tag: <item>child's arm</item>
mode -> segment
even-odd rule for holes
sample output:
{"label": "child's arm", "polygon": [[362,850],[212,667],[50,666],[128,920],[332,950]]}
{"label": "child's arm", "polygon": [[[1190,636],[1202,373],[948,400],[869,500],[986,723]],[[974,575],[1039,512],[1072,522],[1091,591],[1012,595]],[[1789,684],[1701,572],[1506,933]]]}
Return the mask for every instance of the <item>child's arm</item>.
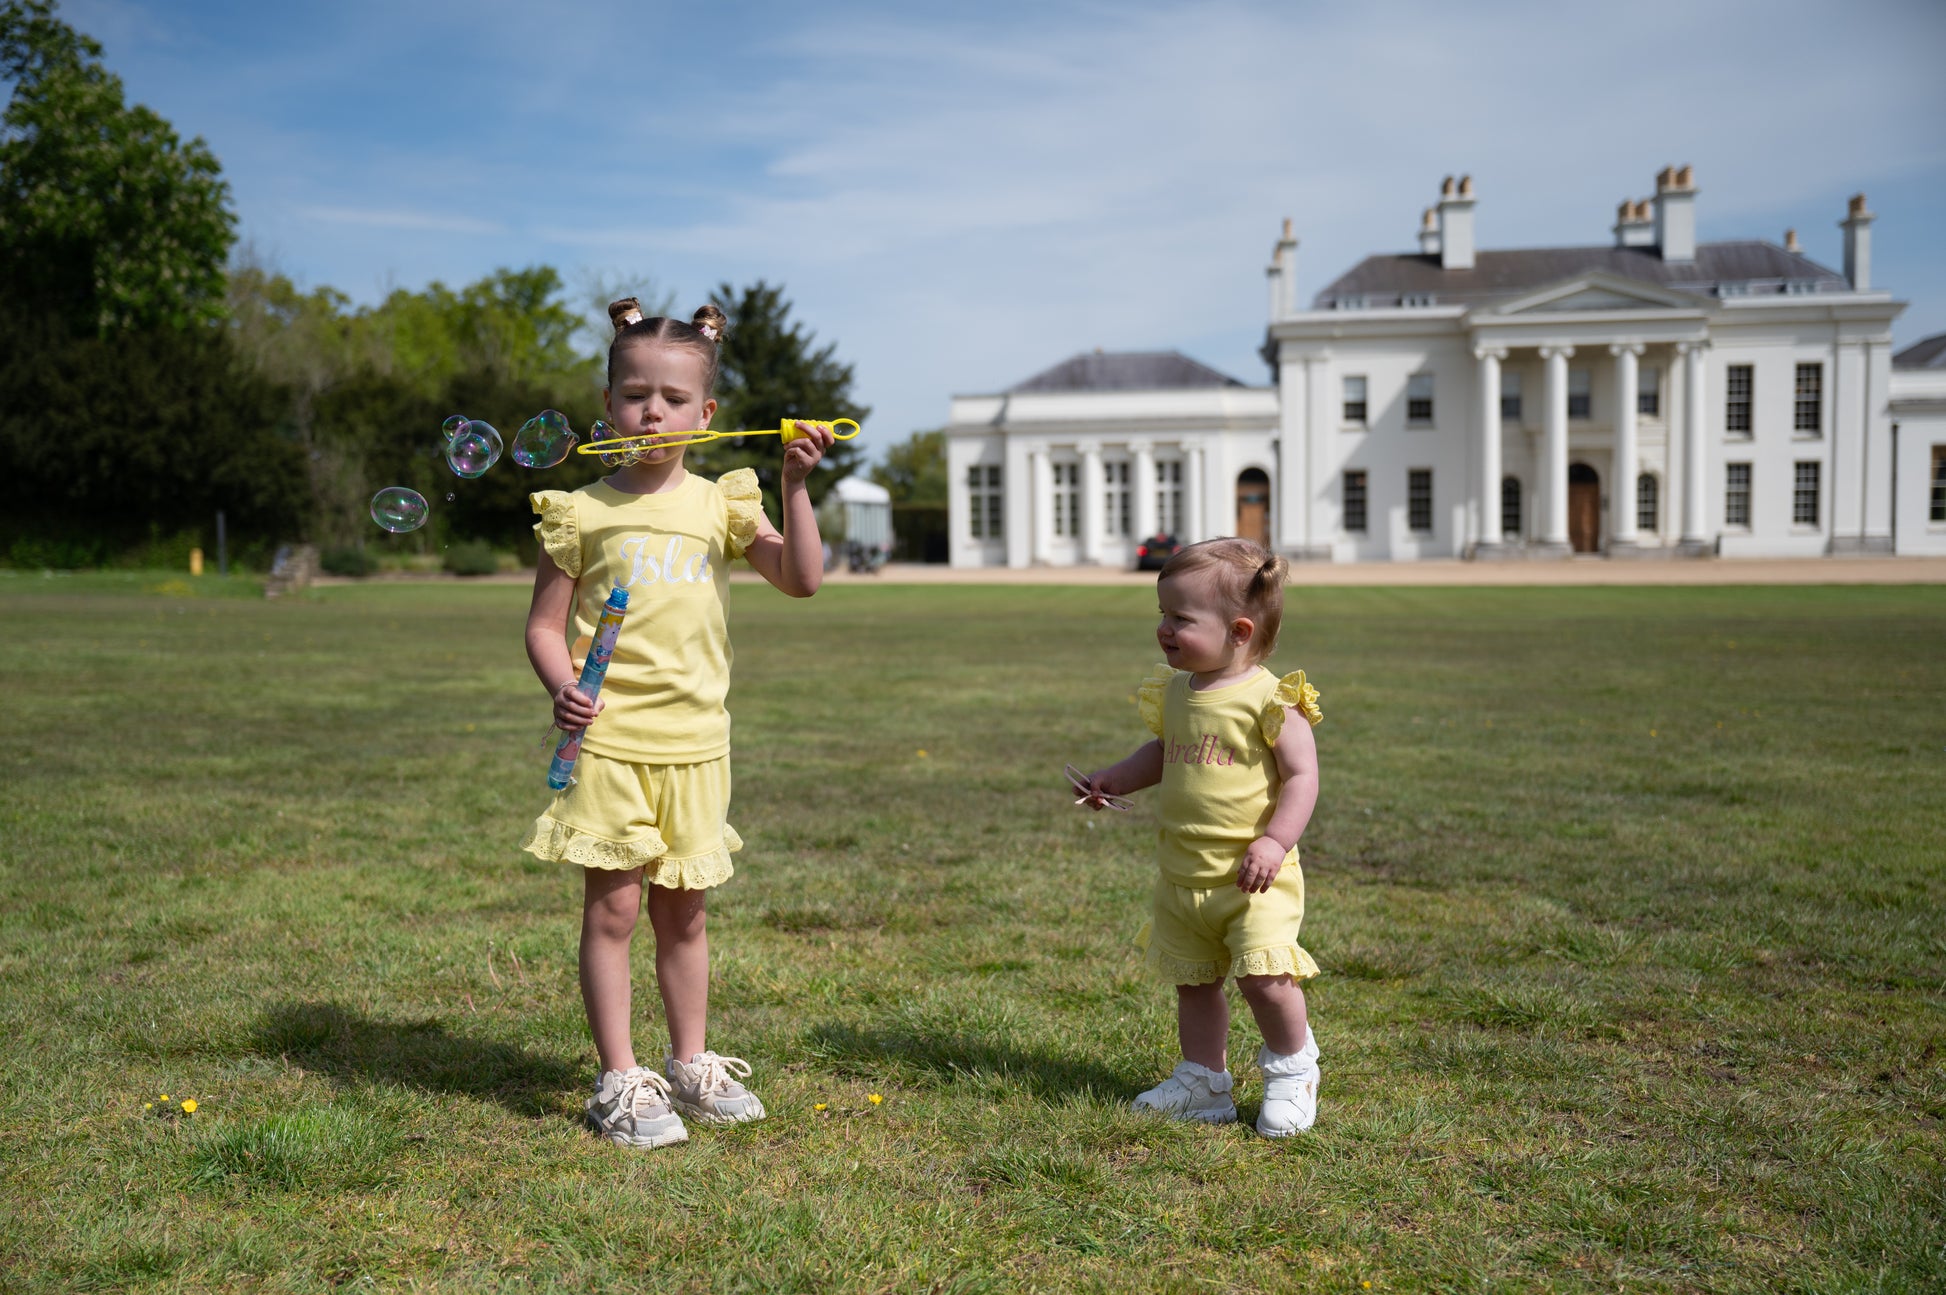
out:
{"label": "child's arm", "polygon": [[1284,857],[1297,842],[1308,824],[1320,790],[1315,743],[1312,728],[1301,713],[1287,713],[1280,735],[1272,748],[1283,780],[1275,808],[1263,833],[1246,849],[1236,883],[1246,894],[1267,891],[1278,876]]}
{"label": "child's arm", "polygon": [[539,680],[552,698],[555,724],[564,730],[585,729],[602,710],[602,701],[590,699],[574,686],[579,680],[564,637],[576,587],[576,578],[567,575],[542,547],[525,634],[527,654]]}
{"label": "child's arm", "polygon": [[1163,765],[1163,749],[1160,740],[1151,740],[1117,763],[1089,775],[1090,792],[1094,794],[1121,795],[1155,786],[1161,781]]}
{"label": "child's arm", "polygon": [[810,597],[820,588],[823,571],[823,549],[814,509],[809,498],[805,480],[835,440],[829,425],[797,422],[800,435],[786,444],[784,453],[781,533],[760,515],[755,537],[743,553],[750,563],[771,585],[793,597]]}

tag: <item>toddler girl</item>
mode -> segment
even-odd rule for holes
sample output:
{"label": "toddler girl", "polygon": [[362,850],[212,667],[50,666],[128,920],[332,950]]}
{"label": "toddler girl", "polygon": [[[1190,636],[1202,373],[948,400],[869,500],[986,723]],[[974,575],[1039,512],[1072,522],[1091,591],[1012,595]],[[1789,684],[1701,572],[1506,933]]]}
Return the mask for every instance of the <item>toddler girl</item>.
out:
{"label": "toddler girl", "polygon": [[[1089,776],[1087,802],[1098,809],[1105,798],[1160,784],[1157,880],[1150,923],[1142,937],[1150,971],[1177,987],[1179,1036],[1183,1057],[1168,1080],[1135,1098],[1134,1108],[1215,1124],[1237,1119],[1226,1055],[1229,1013],[1222,982],[1233,973],[1265,1040],[1257,1058],[1266,1086],[1256,1130],[1267,1137],[1289,1137],[1313,1124],[1320,1072],[1299,981],[1317,974],[1317,966],[1297,941],[1304,908],[1304,890],[1296,846],[1319,794],[1316,750],[1310,728],[1323,718],[1302,670],[1279,678],[1261,666],[1277,643],[1287,563],[1250,541],[1228,537],[1188,546],[1169,559],[1157,578],[1161,619],[1156,634],[1168,664],[1141,686],[1139,712],[1155,737],[1123,760]],[[1306,723],[1286,722],[1294,710]]]}
{"label": "toddler girl", "polygon": [[[558,794],[527,835],[522,847],[541,859],[578,864],[585,870],[579,981],[602,1072],[586,1113],[594,1131],[623,1146],[652,1147],[687,1139],[682,1114],[711,1125],[761,1119],[765,1108],[742,1084],[749,1065],[705,1047],[708,977],[705,895],[732,875],[731,855],[742,843],[725,818],[731,794],[727,693],[731,660],[724,611],[729,561],[742,556],[775,587],[798,598],[816,593],[822,575],[822,543],[804,481],[832,443],[829,427],[803,423],[784,451],[781,532],[764,516],[755,472],[741,468],[712,483],[684,471],[684,448],[654,442],[603,459],[619,465],[610,476],[573,492],[545,491],[532,495],[541,552],[526,633],[527,652],[562,729],[587,729],[571,786]],[[644,316],[630,298],[609,306],[617,331],[610,348],[605,405],[617,436],[651,438],[706,428],[717,407],[712,396],[726,317],[712,305],[698,310],[690,323]],[[630,941],[643,900],[644,880],[670,1045],[661,1072],[639,1065],[631,1045]],[[629,609],[598,702],[577,689],[577,669],[609,591],[617,584],[629,589]]]}

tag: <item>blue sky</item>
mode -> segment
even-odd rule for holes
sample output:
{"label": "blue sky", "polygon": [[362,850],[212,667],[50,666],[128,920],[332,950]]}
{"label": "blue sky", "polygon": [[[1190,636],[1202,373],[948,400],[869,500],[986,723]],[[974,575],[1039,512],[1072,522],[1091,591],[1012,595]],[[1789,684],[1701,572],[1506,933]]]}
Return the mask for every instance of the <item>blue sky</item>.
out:
{"label": "blue sky", "polygon": [[1793,226],[1813,259],[1841,266],[1839,221],[1850,193],[1867,192],[1876,222],[1874,282],[1912,304],[1894,329],[1899,345],[1946,329],[1946,7],[1940,3],[1650,0],[1600,4],[990,3],[982,5],[338,0],[306,7],[217,0],[66,0],[63,18],[100,39],[131,96],[210,144],[233,188],[241,235],[276,269],[369,303],[394,286],[468,282],[502,265],[554,264],[581,303],[606,284],[673,292],[685,312],[723,283],[783,283],[804,322],[851,364],[878,445],[945,421],[950,394],[1000,389],[1083,349],[1179,349],[1249,382],[1263,382],[1264,266],[1282,218],[1296,222],[1302,300],[1366,254],[1413,249],[1418,216],[1448,172],[1475,176],[1482,248],[1606,243],[1618,200],[1648,195],[1663,164],[1695,165],[1701,238],[1780,238]]}

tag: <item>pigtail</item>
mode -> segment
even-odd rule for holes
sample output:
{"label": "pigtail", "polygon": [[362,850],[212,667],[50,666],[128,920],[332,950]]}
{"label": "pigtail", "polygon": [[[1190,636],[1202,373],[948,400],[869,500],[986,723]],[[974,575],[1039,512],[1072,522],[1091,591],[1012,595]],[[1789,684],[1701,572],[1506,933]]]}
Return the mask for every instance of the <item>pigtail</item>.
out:
{"label": "pigtail", "polygon": [[728,320],[723,311],[713,304],[706,304],[694,312],[690,325],[706,338],[720,347],[726,333]]}
{"label": "pigtail", "polygon": [[628,297],[609,303],[608,314],[617,335],[629,327],[643,322],[644,318],[638,298]]}

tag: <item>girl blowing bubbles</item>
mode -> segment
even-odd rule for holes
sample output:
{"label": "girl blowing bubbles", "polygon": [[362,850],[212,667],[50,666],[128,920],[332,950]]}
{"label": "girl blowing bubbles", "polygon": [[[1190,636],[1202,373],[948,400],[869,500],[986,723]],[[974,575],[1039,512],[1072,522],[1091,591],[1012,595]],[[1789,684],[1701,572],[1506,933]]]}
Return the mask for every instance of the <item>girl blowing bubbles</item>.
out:
{"label": "girl blowing bubbles", "polygon": [[[594,1130],[618,1144],[648,1148],[687,1139],[681,1114],[712,1125],[761,1119],[765,1108],[739,1081],[751,1074],[747,1063],[705,1047],[708,977],[705,894],[732,876],[731,855],[742,843],[726,819],[731,790],[727,693],[731,660],[724,613],[728,561],[742,556],[775,587],[797,598],[816,593],[822,575],[822,545],[805,481],[833,442],[829,427],[803,423],[784,451],[781,533],[764,516],[755,472],[741,468],[712,483],[684,471],[684,447],[658,445],[652,438],[706,428],[717,407],[712,395],[726,317],[712,305],[697,311],[691,323],[643,316],[635,299],[609,306],[617,331],[609,353],[605,408],[618,436],[650,438],[642,449],[604,458],[621,464],[612,475],[576,491],[533,494],[541,552],[526,633],[527,652],[562,729],[587,729],[572,786],[557,795],[522,845],[540,859],[578,864],[585,870],[579,981],[602,1072],[586,1111]],[[631,1041],[630,941],[643,900],[644,880],[670,1045],[661,1072],[638,1065]],[[627,587],[631,605],[598,702],[591,702],[576,688],[577,668],[611,586]]]}
{"label": "girl blowing bubbles", "polygon": [[1158,878],[1146,940],[1150,971],[1177,987],[1179,1036],[1183,1058],[1169,1079],[1136,1097],[1133,1107],[1190,1120],[1224,1124],[1237,1118],[1226,1057],[1229,1013],[1222,982],[1233,973],[1265,1040],[1257,1058],[1266,1086],[1256,1130],[1267,1137],[1288,1137],[1313,1125],[1320,1072],[1299,981],[1317,974],[1317,966],[1297,941],[1305,906],[1296,846],[1318,797],[1317,758],[1311,728],[1323,718],[1302,670],[1279,678],[1261,666],[1277,644],[1287,563],[1250,541],[1226,537],[1189,546],[1170,558],[1157,579],[1161,617],[1156,636],[1168,662],[1139,692],[1139,712],[1157,739],[1089,778],[1089,802],[1161,784]]}

